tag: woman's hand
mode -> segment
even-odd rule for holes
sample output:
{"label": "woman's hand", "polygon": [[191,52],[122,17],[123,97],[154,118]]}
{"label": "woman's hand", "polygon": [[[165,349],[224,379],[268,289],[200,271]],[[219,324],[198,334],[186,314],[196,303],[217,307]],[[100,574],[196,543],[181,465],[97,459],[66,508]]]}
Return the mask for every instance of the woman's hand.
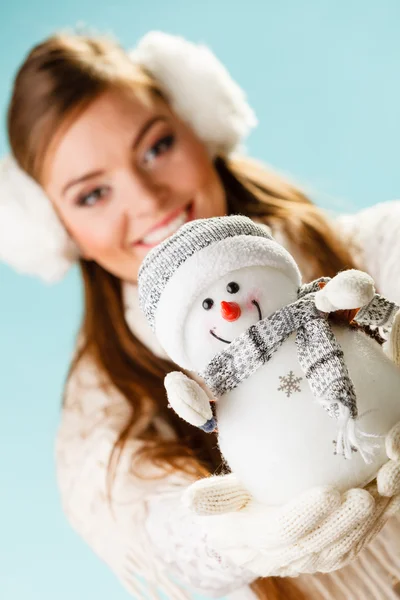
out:
{"label": "woman's hand", "polygon": [[391,497],[400,493],[400,423],[397,423],[390,431],[386,437],[385,443],[386,453],[389,459],[389,461],[382,466],[377,475],[377,490],[380,495],[386,497]]}
{"label": "woman's hand", "polygon": [[366,486],[365,490],[374,500],[373,510],[369,516],[365,512],[365,519],[361,519],[349,532],[317,554],[306,556],[290,565],[289,570],[280,570],[280,575],[286,575],[290,576],[290,572],[297,573],[329,572],[341,568],[356,558],[361,551],[365,548],[380,531],[390,517],[400,510],[400,422],[389,431],[385,441],[386,450],[389,461],[383,465],[379,471],[375,480]]}
{"label": "woman's hand", "polygon": [[[379,532],[391,516],[400,510],[400,422],[388,434],[385,441],[388,460],[379,471],[375,480],[362,489],[354,488],[342,494],[332,487],[322,487],[309,490],[299,497],[280,507],[268,507],[254,500],[233,474],[203,479],[189,487],[184,498],[192,511],[209,521],[209,536],[216,549],[236,563],[260,576],[296,576],[302,573],[328,572],[336,570],[351,562]],[[169,381],[169,396],[175,397],[175,409],[192,422],[210,418],[208,401],[191,381],[190,386],[181,373]],[[374,290],[370,278],[358,277],[358,272],[353,272],[348,282],[347,296],[339,298],[344,282],[334,278],[330,283],[335,282],[322,301],[326,310],[329,302],[333,310],[357,307],[369,302]],[[389,339],[392,360],[400,364],[396,357],[400,357],[400,311],[395,318]],[[328,285],[315,296],[322,299]],[[354,288],[354,274],[360,285]],[[192,399],[188,403],[187,396],[188,391]],[[182,389],[189,385],[184,395]]]}
{"label": "woman's hand", "polygon": [[396,314],[393,320],[390,330],[387,335],[387,338],[382,347],[387,356],[391,360],[400,367],[400,309]]}
{"label": "woman's hand", "polygon": [[259,576],[296,576],[302,573],[329,572],[340,568],[357,557],[359,553],[379,532],[390,517],[400,509],[400,422],[389,433],[386,439],[386,447],[389,460],[378,473],[377,478],[364,489],[352,489],[342,494],[332,487],[315,488],[304,493],[299,497],[280,507],[268,507],[254,500],[233,474],[203,479],[193,484],[186,492],[185,501],[193,511],[208,520],[211,541],[219,552]]}

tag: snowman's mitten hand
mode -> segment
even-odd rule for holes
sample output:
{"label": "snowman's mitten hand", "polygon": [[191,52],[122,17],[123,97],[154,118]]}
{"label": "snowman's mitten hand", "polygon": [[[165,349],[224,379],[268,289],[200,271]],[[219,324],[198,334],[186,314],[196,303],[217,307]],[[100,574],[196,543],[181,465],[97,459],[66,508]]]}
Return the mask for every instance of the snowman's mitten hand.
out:
{"label": "snowman's mitten hand", "polygon": [[383,345],[383,349],[386,354],[394,363],[400,367],[400,309],[396,314],[393,321],[392,326],[388,334],[387,341]]}
{"label": "snowman's mitten hand", "polygon": [[191,379],[181,372],[171,372],[165,377],[164,382],[170,407],[183,419],[189,423],[208,432],[214,431],[216,427],[216,423],[212,411],[209,398],[205,392],[198,383]]}
{"label": "snowman's mitten hand", "polygon": [[186,490],[183,497],[183,502],[195,513],[199,515],[214,515],[238,511],[245,507],[251,501],[251,496],[244,486],[239,482],[234,474],[217,476],[211,476],[197,481]]}
{"label": "snowman's mitten hand", "polygon": [[318,310],[327,313],[333,312],[339,310],[347,310],[359,308],[368,304],[374,296],[375,292],[374,280],[368,274],[358,270],[350,269],[349,270],[341,272],[334,277],[320,290],[315,295],[315,303]]}
{"label": "snowman's mitten hand", "polygon": [[392,497],[400,494],[400,421],[388,433],[385,440],[386,451],[389,461],[382,466],[378,472],[376,480],[377,482],[377,489],[380,495],[386,497]]}

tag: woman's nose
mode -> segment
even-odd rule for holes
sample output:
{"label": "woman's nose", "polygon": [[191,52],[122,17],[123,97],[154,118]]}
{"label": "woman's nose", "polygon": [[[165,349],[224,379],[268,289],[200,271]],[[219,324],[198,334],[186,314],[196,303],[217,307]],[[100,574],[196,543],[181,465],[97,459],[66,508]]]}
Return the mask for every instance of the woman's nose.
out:
{"label": "woman's nose", "polygon": [[232,302],[221,301],[221,311],[222,317],[226,320],[231,322],[237,320],[241,314],[241,310],[239,304]]}
{"label": "woman's nose", "polygon": [[165,186],[154,182],[148,178],[132,172],[130,173],[129,188],[129,192],[127,187],[126,202],[128,207],[136,218],[146,217],[158,210],[166,203],[169,195],[169,189]]}

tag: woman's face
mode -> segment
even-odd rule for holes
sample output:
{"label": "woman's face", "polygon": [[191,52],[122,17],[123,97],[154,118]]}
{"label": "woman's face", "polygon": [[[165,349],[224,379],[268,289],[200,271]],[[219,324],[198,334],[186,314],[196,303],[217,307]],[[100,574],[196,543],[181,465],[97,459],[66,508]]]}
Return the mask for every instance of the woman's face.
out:
{"label": "woman's face", "polygon": [[187,220],[226,215],[226,198],[220,179],[203,143],[196,137],[192,130],[177,117],[161,99],[156,99],[148,105],[135,98],[129,98],[121,93],[108,91],[94,101],[59,136],[46,161],[43,184],[65,226],[76,242],[85,258],[95,261],[108,271],[127,281],[136,281],[139,266],[148,251],[175,231]]}

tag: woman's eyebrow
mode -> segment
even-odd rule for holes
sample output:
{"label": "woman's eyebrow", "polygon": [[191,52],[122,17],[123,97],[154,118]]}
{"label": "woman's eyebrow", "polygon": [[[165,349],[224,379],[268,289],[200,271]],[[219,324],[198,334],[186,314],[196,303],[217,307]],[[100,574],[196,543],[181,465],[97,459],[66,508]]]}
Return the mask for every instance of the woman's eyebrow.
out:
{"label": "woman's eyebrow", "polygon": [[134,142],[132,147],[134,151],[135,150],[143,138],[146,134],[151,128],[154,124],[160,121],[166,121],[168,120],[166,116],[164,115],[159,115],[153,117],[147,121],[141,129]]}
{"label": "woman's eyebrow", "polygon": [[[160,121],[167,121],[167,117],[159,115],[151,118],[144,125],[141,129],[139,133],[136,137],[132,146],[133,150],[135,150],[143,138],[146,134],[151,128],[154,124]],[[84,175],[69,181],[62,189],[62,196],[72,187],[87,180],[104,174],[104,170],[97,170],[88,173]]]}
{"label": "woman's eyebrow", "polygon": [[88,173],[82,176],[77,178],[70,181],[63,187],[62,191],[62,195],[64,195],[68,190],[68,189],[77,184],[85,181],[92,178],[103,174],[105,172],[102,170],[97,170]]}

